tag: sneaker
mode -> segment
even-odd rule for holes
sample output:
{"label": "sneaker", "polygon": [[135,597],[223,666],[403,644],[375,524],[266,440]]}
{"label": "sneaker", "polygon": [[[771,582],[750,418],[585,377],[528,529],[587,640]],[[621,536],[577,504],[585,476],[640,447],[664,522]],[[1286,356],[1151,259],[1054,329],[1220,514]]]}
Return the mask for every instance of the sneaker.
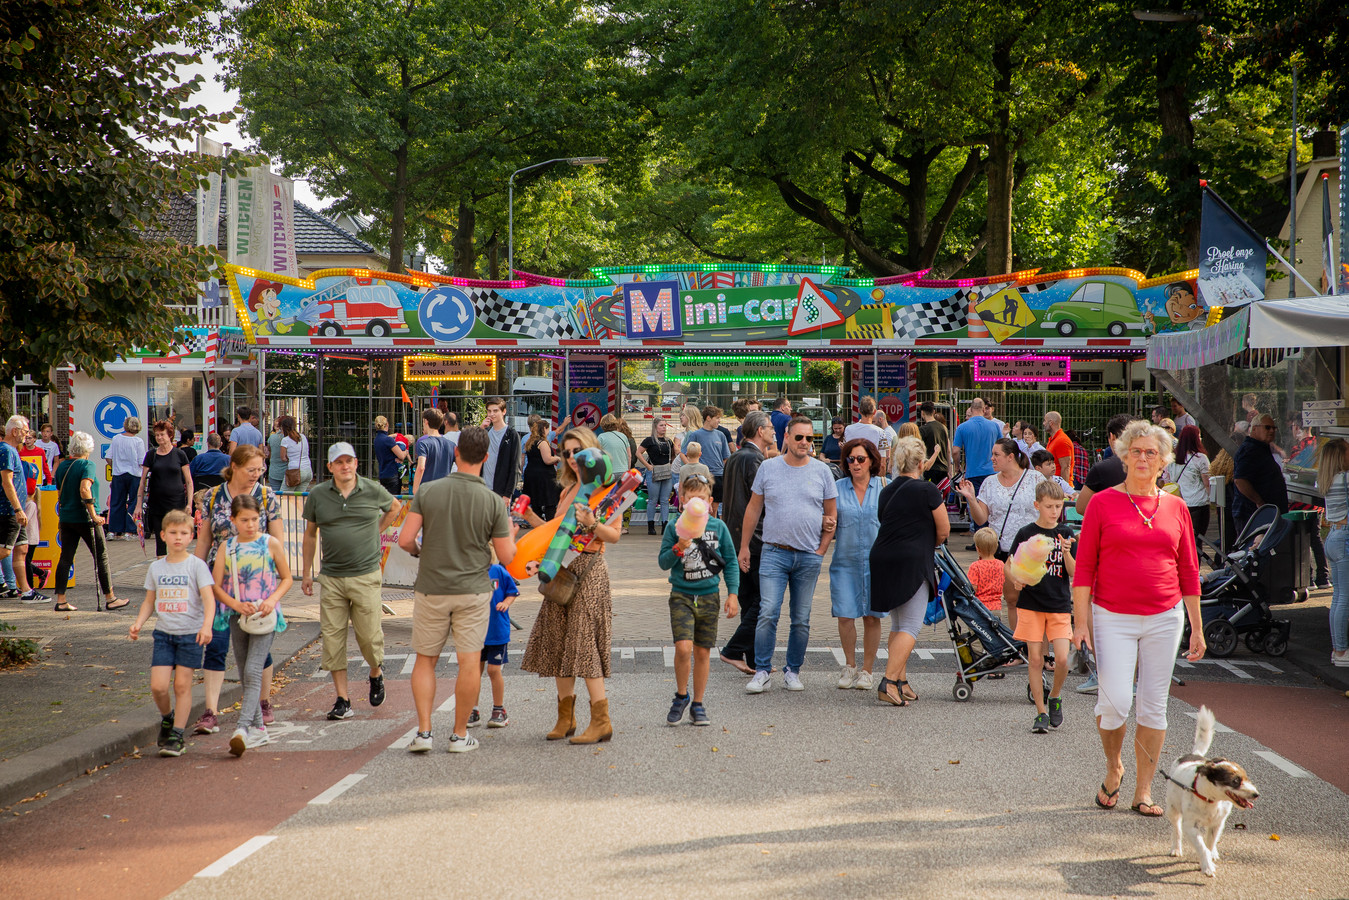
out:
{"label": "sneaker", "polygon": [[244,753],[248,746],[248,737],[247,730],[243,728],[238,728],[232,735],[229,741],[229,752],[236,757],[241,757]]}
{"label": "sneaker", "polygon": [[1342,651],[1332,651],[1331,658],[1331,665],[1338,667],[1349,667],[1349,649]]}
{"label": "sneaker", "polygon": [[201,735],[206,734],[214,734],[219,732],[218,718],[216,712],[210,709],[206,709],[195,724],[192,733]]}
{"label": "sneaker", "polygon": [[452,733],[450,737],[448,751],[454,753],[468,752],[477,749],[479,744],[476,738],[471,735],[460,737],[456,734]]}
{"label": "sneaker", "polygon": [[1317,577],[1314,583],[1314,587],[1317,589],[1328,589],[1332,587],[1332,583],[1328,575]]}
{"label": "sneaker", "polygon": [[51,601],[51,598],[40,593],[36,589],[32,589],[19,598],[22,603],[29,604],[43,604]]}
{"label": "sneaker", "polygon": [[488,723],[488,728],[503,728],[509,726],[509,720],[504,708],[494,708]]}
{"label": "sneaker", "polygon": [[339,697],[332,708],[327,715],[327,720],[343,720],[351,718],[354,716],[349,700],[344,698]]}
{"label": "sneaker", "polygon": [[874,689],[874,680],[873,673],[863,670],[859,670],[857,674],[857,680],[853,687],[859,690],[865,690],[869,691]]}
{"label": "sneaker", "polygon": [[707,726],[711,724],[705,708],[703,704],[694,702],[691,707],[691,723],[695,726]]}
{"label": "sneaker", "polygon": [[1046,713],[1041,713],[1036,716],[1031,728],[1031,732],[1037,734],[1044,734],[1048,733],[1050,726],[1050,716]]}
{"label": "sneaker", "polygon": [[159,752],[160,757],[180,757],[185,747],[184,735],[183,730],[171,728],[168,738],[160,743]]}
{"label": "sneaker", "polygon": [[163,748],[174,731],[173,718],[171,714],[162,716],[157,740],[157,747]]}
{"label": "sneaker", "polygon": [[432,748],[432,732],[419,732],[418,731],[414,737],[408,748],[410,753],[424,753],[429,752]]}
{"label": "sneaker", "polygon": [[369,702],[372,707],[378,707],[384,702],[385,694],[384,678],[381,674],[380,676],[371,676],[369,679]]}
{"label": "sneaker", "polygon": [[1084,694],[1093,694],[1097,693],[1098,685],[1096,674],[1090,674],[1087,679],[1075,688],[1076,692]]}
{"label": "sneaker", "polygon": [[854,667],[845,665],[841,668],[841,672],[837,684],[838,689],[852,689],[856,686],[858,673]]}
{"label": "sneaker", "polygon": [[477,727],[481,722],[480,712],[478,708],[474,707],[469,716],[467,722],[467,727]]}
{"label": "sneaker", "polygon": [[676,695],[673,700],[667,718],[668,725],[678,725],[682,720],[686,711],[690,704],[691,700],[689,695],[686,694],[682,696]]}
{"label": "sneaker", "polygon": [[1063,721],[1063,708],[1062,699],[1058,697],[1050,697],[1047,702],[1050,725],[1054,728],[1060,727]]}
{"label": "sneaker", "polygon": [[759,694],[765,692],[770,686],[770,676],[768,672],[760,670],[755,672],[754,676],[747,684],[745,689],[747,693],[754,694]]}
{"label": "sneaker", "polygon": [[0,599],[17,599],[20,597],[20,593],[13,587],[7,587],[0,590]]}
{"label": "sneaker", "polygon": [[792,670],[784,669],[784,680],[785,688],[790,691],[804,691],[804,686],[797,672]]}
{"label": "sneaker", "polygon": [[264,726],[274,724],[274,719],[273,708],[271,702],[264,698],[260,703]]}
{"label": "sneaker", "polygon": [[246,739],[247,743],[246,746],[250,749],[271,743],[269,734],[265,726],[260,726],[248,729]]}

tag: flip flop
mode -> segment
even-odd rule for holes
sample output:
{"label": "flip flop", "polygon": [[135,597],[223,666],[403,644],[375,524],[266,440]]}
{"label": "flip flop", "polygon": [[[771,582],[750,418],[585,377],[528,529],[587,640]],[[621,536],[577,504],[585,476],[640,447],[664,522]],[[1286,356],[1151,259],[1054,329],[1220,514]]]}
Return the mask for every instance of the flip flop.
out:
{"label": "flip flop", "polygon": [[[1164,814],[1161,806],[1151,801],[1145,801],[1130,807],[1131,810],[1144,817],[1160,817]],[[1144,811],[1155,808],[1156,812]]]}
{"label": "flip flop", "polygon": [[1118,787],[1113,791],[1108,791],[1103,781],[1099,791],[1093,798],[1097,806],[1103,809],[1112,810],[1116,808],[1117,800],[1113,802],[1107,803],[1102,802],[1100,798],[1100,794],[1105,794],[1107,800],[1113,800],[1119,794],[1120,788]]}
{"label": "flip flop", "polygon": [[130,604],[130,600],[127,598],[114,598],[114,599],[104,604],[104,609],[109,611],[123,608]]}

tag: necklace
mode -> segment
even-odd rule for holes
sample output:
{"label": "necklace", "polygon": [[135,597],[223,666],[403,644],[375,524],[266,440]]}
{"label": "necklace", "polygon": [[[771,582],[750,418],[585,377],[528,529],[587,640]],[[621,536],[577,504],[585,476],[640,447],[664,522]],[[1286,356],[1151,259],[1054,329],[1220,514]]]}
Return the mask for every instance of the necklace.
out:
{"label": "necklace", "polygon": [[1126,489],[1124,492],[1129,499],[1130,503],[1143,521],[1147,528],[1152,529],[1154,520],[1160,511],[1160,504],[1159,495],[1155,493],[1151,495],[1158,503],[1151,516],[1145,515],[1134,499],[1134,495]]}

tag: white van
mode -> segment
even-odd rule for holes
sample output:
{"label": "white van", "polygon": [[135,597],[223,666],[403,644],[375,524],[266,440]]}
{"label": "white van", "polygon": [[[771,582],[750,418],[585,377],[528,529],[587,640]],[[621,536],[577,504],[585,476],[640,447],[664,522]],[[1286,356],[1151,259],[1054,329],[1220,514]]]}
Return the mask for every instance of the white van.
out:
{"label": "white van", "polygon": [[528,416],[536,413],[550,420],[552,415],[553,381],[552,376],[521,376],[514,379],[507,409],[507,421],[523,438],[529,435]]}

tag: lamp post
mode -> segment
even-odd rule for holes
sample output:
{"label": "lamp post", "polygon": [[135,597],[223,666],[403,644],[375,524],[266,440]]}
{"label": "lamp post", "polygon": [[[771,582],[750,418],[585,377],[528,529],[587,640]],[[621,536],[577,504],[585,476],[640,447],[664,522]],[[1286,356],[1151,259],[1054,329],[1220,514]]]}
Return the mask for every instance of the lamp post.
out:
{"label": "lamp post", "polygon": [[571,157],[569,158],[557,158],[534,164],[518,169],[512,173],[508,182],[508,273],[507,280],[513,279],[513,183],[517,174],[555,163],[564,162],[574,166],[599,165],[609,161],[608,157]]}

